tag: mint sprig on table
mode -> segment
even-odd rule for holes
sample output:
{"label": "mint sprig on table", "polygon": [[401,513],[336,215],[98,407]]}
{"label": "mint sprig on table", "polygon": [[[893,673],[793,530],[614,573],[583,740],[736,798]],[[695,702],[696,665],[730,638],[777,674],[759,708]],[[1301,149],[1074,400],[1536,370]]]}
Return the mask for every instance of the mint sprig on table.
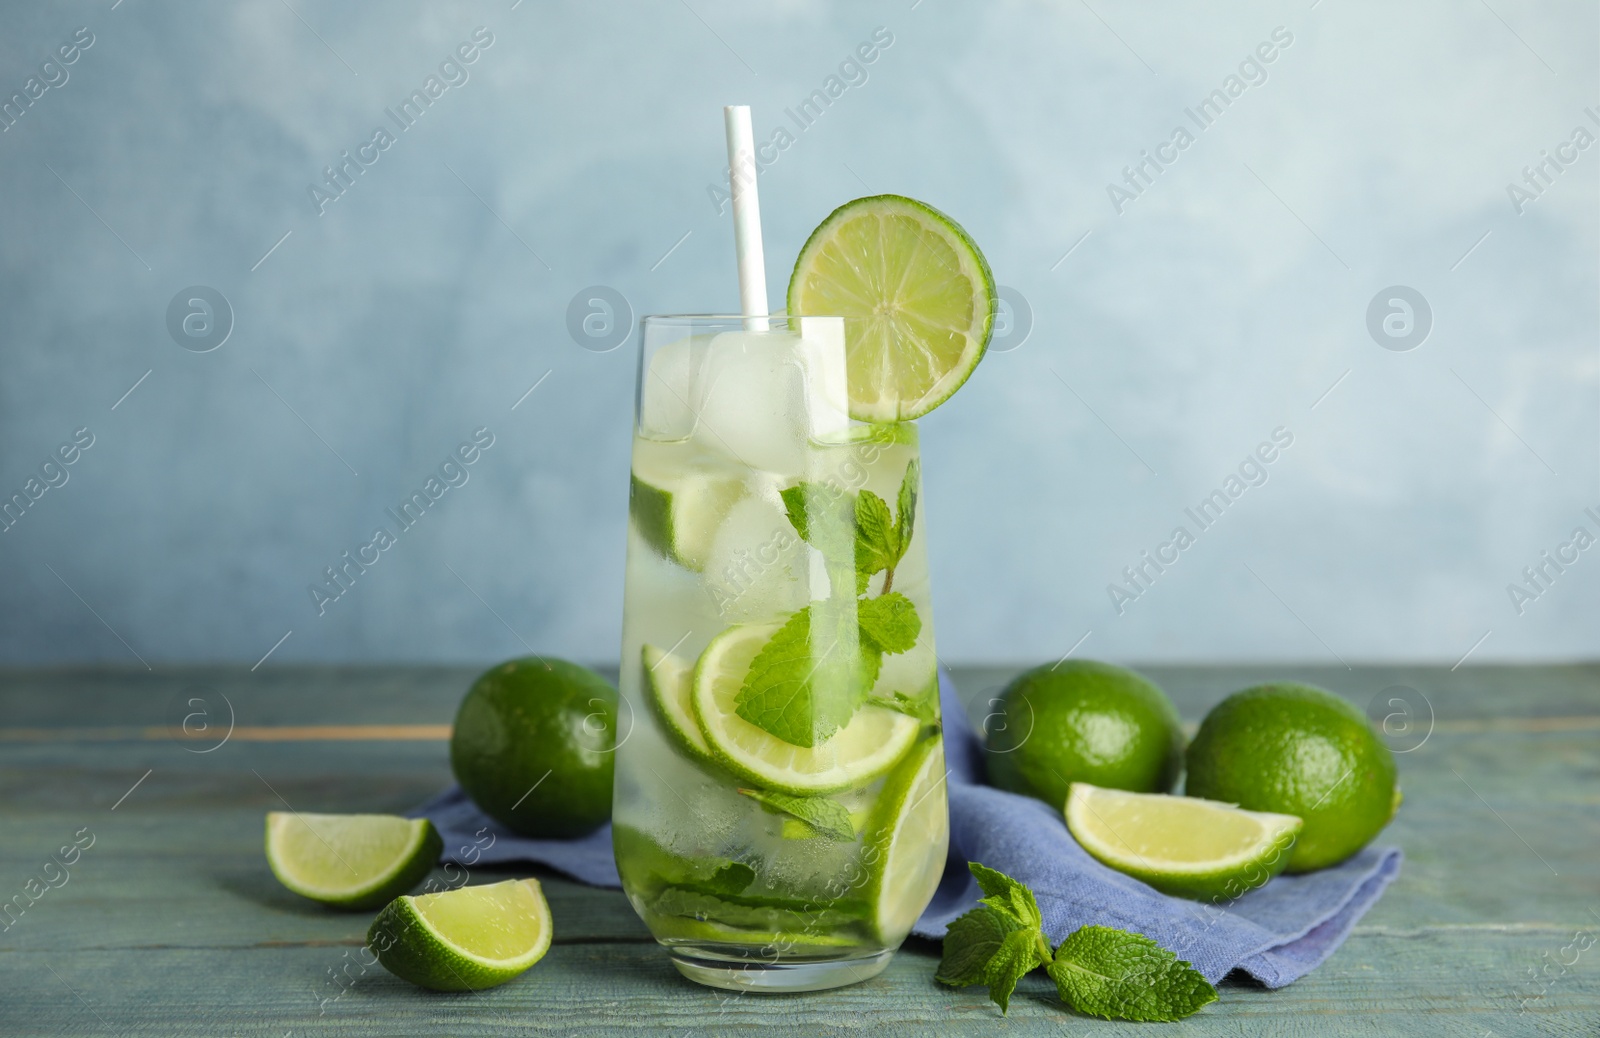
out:
{"label": "mint sprig on table", "polygon": [[975,862],[968,865],[984,894],[978,907],[955,920],[949,927],[936,980],[953,987],[984,984],[1004,1014],[1018,981],[1041,964],[1056,985],[1061,1001],[1078,1012],[1111,1020],[1172,1021],[1187,1017],[1218,998],[1216,990],[1193,966],[1143,935],[1101,926],[1082,926],[1052,951],[1043,930],[1042,918],[1032,891],[1024,883]]}
{"label": "mint sprig on table", "polygon": [[[801,538],[821,553],[829,579],[829,597],[794,612],[755,657],[734,701],[739,717],[792,745],[812,748],[834,735],[867,700],[880,673],[883,655],[907,652],[914,646],[923,626],[911,599],[892,589],[894,571],[909,547],[913,534],[918,468],[915,459],[908,464],[894,509],[869,489],[853,493],[833,485],[803,481],[781,492],[788,519]],[[918,707],[901,695],[883,704],[910,714]],[[885,574],[878,596],[863,597],[876,574]]]}

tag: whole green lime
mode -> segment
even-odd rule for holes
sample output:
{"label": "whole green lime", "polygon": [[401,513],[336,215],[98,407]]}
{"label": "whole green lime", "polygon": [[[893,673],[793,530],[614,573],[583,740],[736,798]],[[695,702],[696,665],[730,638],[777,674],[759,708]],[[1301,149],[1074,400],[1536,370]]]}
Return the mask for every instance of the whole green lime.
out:
{"label": "whole green lime", "polygon": [[532,837],[565,838],[588,834],[610,819],[618,695],[616,689],[592,670],[558,659],[529,657],[504,662],[481,675],[466,694],[458,711],[451,740],[451,767],[464,790],[485,813],[517,832]]}
{"label": "whole green lime", "polygon": [[1188,750],[1186,794],[1236,804],[1247,809],[1299,816],[1305,822],[1291,853],[1286,872],[1301,873],[1337,864],[1360,850],[1390,821],[1399,805],[1395,760],[1363,713],[1338,696],[1314,686],[1294,683],[1276,683],[1252,687],[1229,695],[1206,716]]}
{"label": "whole green lime", "polygon": [[1016,677],[991,704],[995,708],[985,720],[987,770],[991,783],[999,788],[1036,797],[1058,809],[1064,808],[1071,782],[1144,793],[1170,791],[1180,769],[1183,744],[1179,714],[1162,690],[1139,674],[1117,666],[1088,660],[1076,660],[1036,668]]}

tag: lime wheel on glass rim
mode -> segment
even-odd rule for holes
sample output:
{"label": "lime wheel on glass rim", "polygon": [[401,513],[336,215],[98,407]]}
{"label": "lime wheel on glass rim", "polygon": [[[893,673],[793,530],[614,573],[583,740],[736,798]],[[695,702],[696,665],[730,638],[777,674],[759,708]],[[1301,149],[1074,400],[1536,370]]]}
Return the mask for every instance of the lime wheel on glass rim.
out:
{"label": "lime wheel on glass rim", "polygon": [[843,316],[851,418],[876,423],[907,421],[923,416],[950,398],[978,366],[992,334],[997,292],[990,267],[970,235],[950,217],[926,204],[897,194],[858,198],[835,209],[809,237],[796,262],[787,292],[788,314]]}

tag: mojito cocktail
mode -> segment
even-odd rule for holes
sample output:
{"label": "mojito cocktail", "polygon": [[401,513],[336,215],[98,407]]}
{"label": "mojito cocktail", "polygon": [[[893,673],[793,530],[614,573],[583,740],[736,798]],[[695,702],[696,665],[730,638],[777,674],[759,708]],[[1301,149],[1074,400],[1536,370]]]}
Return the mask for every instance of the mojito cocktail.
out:
{"label": "mojito cocktail", "polygon": [[770,318],[767,330],[747,330],[742,318],[647,318],[632,463],[621,691],[633,708],[635,726],[618,753],[614,818],[618,867],[633,905],[686,973],[705,982],[799,990],[862,980],[880,970],[929,900],[944,868],[947,843],[947,806],[915,424],[871,424],[850,419],[842,318]]}

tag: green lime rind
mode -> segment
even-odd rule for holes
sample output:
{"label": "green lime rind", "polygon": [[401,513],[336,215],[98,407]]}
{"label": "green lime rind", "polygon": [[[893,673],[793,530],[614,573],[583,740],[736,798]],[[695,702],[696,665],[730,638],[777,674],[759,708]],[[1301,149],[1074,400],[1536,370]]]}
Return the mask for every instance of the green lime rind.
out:
{"label": "green lime rind", "polygon": [[846,318],[846,353],[852,418],[875,422],[907,421],[928,413],[955,393],[980,363],[992,335],[997,296],[992,271],[978,246],[959,224],[932,206],[903,196],[887,194],[855,199],[835,209],[811,234],[797,258],[787,293],[788,314],[832,314]]}
{"label": "green lime rind", "polygon": [[733,506],[745,493],[744,481],[734,476],[696,472],[673,474],[632,472],[630,476],[630,514],[641,537],[657,552],[667,559],[695,572],[703,571],[719,524]]}
{"label": "green lime rind", "polygon": [[694,715],[692,701],[693,664],[656,646],[645,644],[641,652],[644,682],[653,712],[663,730],[678,749],[699,763],[714,765],[718,763]]}
{"label": "green lime rind", "polygon": [[630,473],[630,491],[629,498],[630,514],[640,534],[647,543],[661,555],[670,559],[674,558],[671,515],[672,494],[665,490]]}
{"label": "green lime rind", "polygon": [[1187,752],[1187,794],[1237,804],[1247,809],[1295,815],[1305,822],[1285,871],[1300,873],[1335,865],[1364,848],[1393,817],[1399,805],[1395,758],[1362,712],[1342,698],[1314,686],[1285,682],[1252,687],[1229,695],[1206,716]]}
{"label": "green lime rind", "polygon": [[1098,861],[1170,895],[1217,903],[1230,900],[1267,883],[1285,869],[1302,826],[1301,819],[1291,815],[1243,810],[1231,804],[1196,798],[1113,790],[1074,782],[1063,811],[1068,828],[1083,849]]}
{"label": "green lime rind", "polygon": [[337,815],[270,812],[266,817],[264,847],[268,864],[277,879],[289,890],[330,907],[350,909],[373,909],[416,887],[438,862],[444,843],[429,820],[383,815]]}
{"label": "green lime rind", "polygon": [[696,718],[716,760],[729,771],[765,789],[807,796],[865,786],[894,767],[914,742],[921,724],[907,715],[870,705],[859,708],[846,726],[815,747],[793,746],[737,716],[735,699],[754,657],[782,625],[752,624],[730,627],[711,640],[695,665],[693,680],[693,705]]}
{"label": "green lime rind", "polygon": [[380,912],[368,931],[368,943],[384,967],[397,976],[425,988],[441,991],[475,991],[497,986],[515,978],[537,963],[550,948],[553,929],[548,905],[536,880],[529,878],[418,896],[399,896]]}
{"label": "green lime rind", "polygon": [[891,774],[881,790],[863,838],[862,858],[869,870],[864,894],[872,908],[872,927],[878,940],[895,945],[906,935],[934,895],[944,870],[949,834],[945,763],[942,737],[935,737],[921,742]]}

